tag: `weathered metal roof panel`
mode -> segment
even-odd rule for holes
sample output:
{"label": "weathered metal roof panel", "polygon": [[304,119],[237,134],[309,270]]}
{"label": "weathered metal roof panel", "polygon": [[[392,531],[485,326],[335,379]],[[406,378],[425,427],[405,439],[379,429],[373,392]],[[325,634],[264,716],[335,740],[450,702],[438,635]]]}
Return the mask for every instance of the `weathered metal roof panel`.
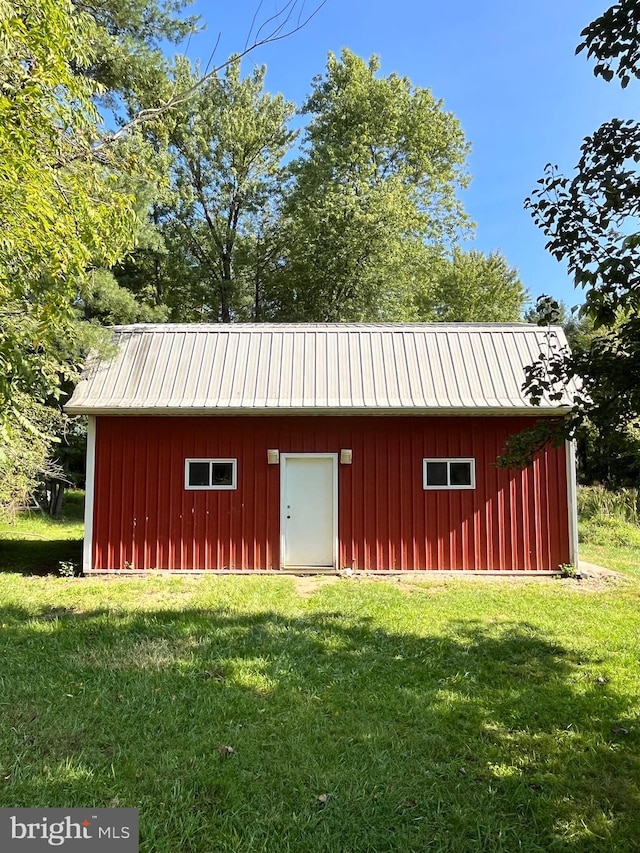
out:
{"label": "weathered metal roof panel", "polygon": [[73,413],[125,413],[174,414],[302,412],[456,412],[509,414],[515,411],[562,412],[569,404],[568,396],[560,404],[544,399],[539,407],[533,407],[522,391],[526,366],[537,360],[540,353],[567,345],[562,329],[519,324],[241,324],[139,325],[114,327],[113,337],[118,349],[115,358],[91,361],[66,408]]}

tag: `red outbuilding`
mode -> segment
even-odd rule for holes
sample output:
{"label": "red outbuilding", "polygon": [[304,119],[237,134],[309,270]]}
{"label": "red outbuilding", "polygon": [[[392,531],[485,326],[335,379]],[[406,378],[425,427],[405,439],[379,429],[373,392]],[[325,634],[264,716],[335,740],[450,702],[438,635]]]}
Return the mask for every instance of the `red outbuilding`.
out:
{"label": "red outbuilding", "polygon": [[90,362],[67,407],[68,413],[89,415],[84,572],[134,570],[397,570],[556,571],[559,565],[578,561],[573,446],[545,447],[525,471],[495,467],[507,437],[541,418],[568,412],[568,401],[545,400],[534,407],[523,393],[524,369],[543,353],[566,345],[562,330],[521,324],[139,325],[115,327],[116,357]]}

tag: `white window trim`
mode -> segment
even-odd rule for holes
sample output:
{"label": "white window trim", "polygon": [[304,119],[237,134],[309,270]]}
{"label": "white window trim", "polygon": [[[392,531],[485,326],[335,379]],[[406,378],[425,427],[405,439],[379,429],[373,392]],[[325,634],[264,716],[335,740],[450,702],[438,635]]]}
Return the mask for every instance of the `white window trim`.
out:
{"label": "white window trim", "polygon": [[[423,490],[474,490],[476,487],[475,462],[475,458],[469,457],[432,457],[423,459]],[[471,484],[467,485],[427,485],[427,463],[447,463],[447,480],[450,481],[450,463],[470,463]]]}
{"label": "white window trim", "polygon": [[[205,458],[186,458],[184,470],[184,483],[185,489],[190,491],[195,490],[202,491],[237,490],[237,458],[217,458],[207,457]],[[232,481],[231,485],[189,485],[189,467],[190,463],[232,463]]]}

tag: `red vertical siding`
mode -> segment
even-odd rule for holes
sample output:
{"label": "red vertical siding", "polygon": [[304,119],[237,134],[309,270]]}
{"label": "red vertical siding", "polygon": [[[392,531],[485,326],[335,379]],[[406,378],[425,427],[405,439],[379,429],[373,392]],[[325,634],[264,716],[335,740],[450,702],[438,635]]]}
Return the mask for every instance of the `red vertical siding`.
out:
{"label": "red vertical siding", "polygon": [[[175,418],[99,417],[96,424],[96,466],[93,559],[94,569],[138,568],[143,569],[271,569],[280,567],[280,467],[267,464],[267,448],[276,448],[283,452],[333,452],[352,448],[352,465],[339,465],[339,564],[358,569],[502,569],[549,570],[570,560],[564,448],[543,450],[532,467],[521,472],[498,469],[494,464],[507,436],[528,424],[523,418],[317,417]],[[226,491],[185,491],[184,460],[188,457],[230,457],[238,459],[238,489]],[[423,457],[475,457],[477,487],[473,490],[424,491],[422,484]]]}

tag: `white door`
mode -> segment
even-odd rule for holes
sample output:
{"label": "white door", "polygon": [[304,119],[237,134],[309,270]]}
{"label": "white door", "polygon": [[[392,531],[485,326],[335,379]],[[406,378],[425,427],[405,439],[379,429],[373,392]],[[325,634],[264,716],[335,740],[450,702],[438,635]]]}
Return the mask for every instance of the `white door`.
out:
{"label": "white door", "polygon": [[281,469],[281,561],[283,568],[322,568],[335,567],[337,550],[337,454],[286,454],[280,454]]}

